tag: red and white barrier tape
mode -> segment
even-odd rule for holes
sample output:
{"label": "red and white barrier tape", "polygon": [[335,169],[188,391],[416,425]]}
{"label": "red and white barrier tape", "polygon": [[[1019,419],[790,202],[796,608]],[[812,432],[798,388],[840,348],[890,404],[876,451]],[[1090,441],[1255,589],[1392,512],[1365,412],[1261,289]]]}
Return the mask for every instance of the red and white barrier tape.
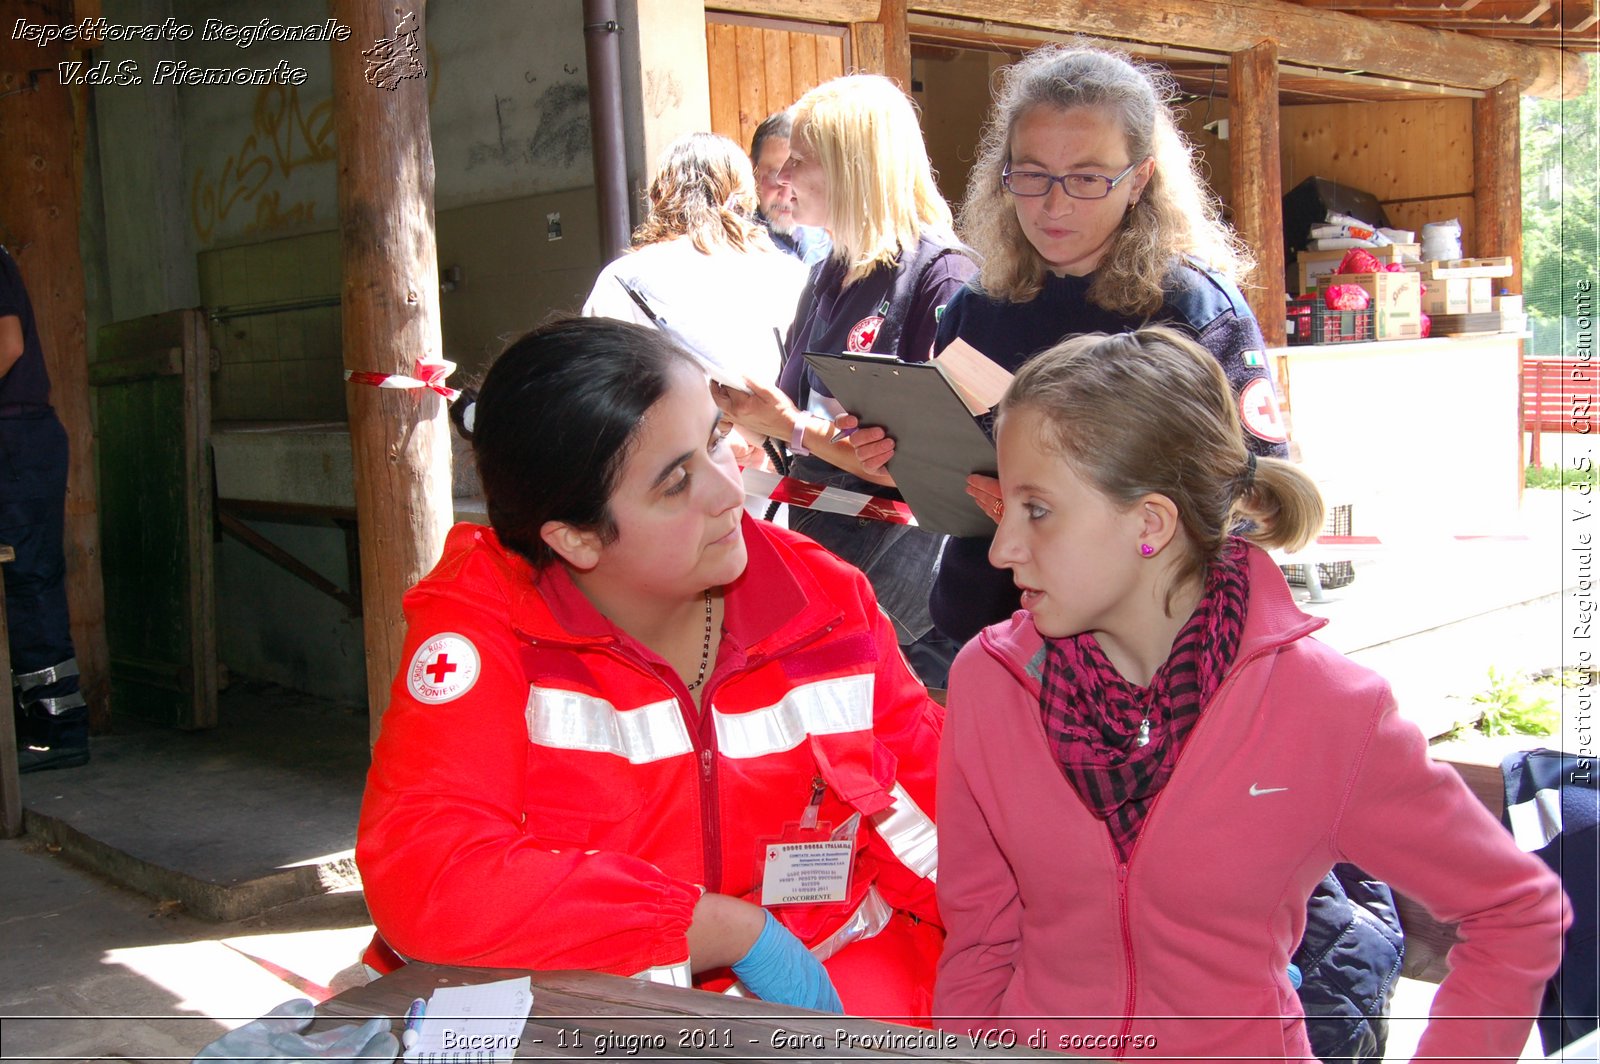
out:
{"label": "red and white barrier tape", "polygon": [[443,359],[436,361],[420,360],[416,366],[417,376],[350,370],[344,371],[344,379],[350,382],[390,389],[416,389],[425,388],[439,394],[451,402],[460,395],[460,391],[449,387],[445,384],[446,377],[456,369],[456,363]]}
{"label": "red and white barrier tape", "polygon": [[747,496],[783,503],[797,507],[912,526],[917,523],[905,502],[883,499],[839,488],[815,484],[790,477],[784,477],[765,469],[747,467],[741,471]]}

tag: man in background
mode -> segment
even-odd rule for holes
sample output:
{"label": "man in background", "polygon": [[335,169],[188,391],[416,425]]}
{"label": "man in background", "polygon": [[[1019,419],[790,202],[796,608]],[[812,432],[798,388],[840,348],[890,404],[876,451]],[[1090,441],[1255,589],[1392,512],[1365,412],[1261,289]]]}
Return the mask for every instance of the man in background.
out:
{"label": "man in background", "polygon": [[79,687],[78,668],[69,628],[63,543],[68,461],[68,438],[49,401],[50,384],[28,294],[14,258],[0,245],[0,543],[14,547],[16,558],[3,569],[12,676],[0,681],[12,683],[21,772],[79,766],[88,762],[88,711]]}
{"label": "man in background", "polygon": [[757,184],[758,216],[779,248],[810,265],[826,257],[830,248],[827,234],[821,229],[795,225],[792,214],[793,197],[788,183],[779,177],[789,154],[792,120],[787,110],[770,115],[760,123],[752,137],[750,157]]}

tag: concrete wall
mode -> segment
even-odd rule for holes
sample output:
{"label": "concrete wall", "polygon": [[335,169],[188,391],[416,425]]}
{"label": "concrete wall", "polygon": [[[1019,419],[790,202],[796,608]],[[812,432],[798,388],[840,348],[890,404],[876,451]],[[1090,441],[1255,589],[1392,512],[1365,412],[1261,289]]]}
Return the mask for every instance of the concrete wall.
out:
{"label": "concrete wall", "polygon": [[[366,48],[374,42],[255,42],[246,49],[225,40],[201,40],[208,18],[239,26],[320,24],[329,16],[322,0],[104,0],[103,14],[111,22],[149,24],[169,19],[195,31],[187,41],[105,44],[91,58],[136,64],[141,82],[92,88],[83,250],[91,269],[90,334],[110,322],[198,304],[227,313],[212,324],[220,365],[214,380],[214,416],[221,421],[344,419],[340,348],[336,160],[332,107],[331,48]],[[601,264],[593,189],[581,0],[498,3],[436,2],[427,6],[425,41],[441,266],[455,275],[440,300],[445,354],[460,363],[457,381],[475,377],[508,340],[557,308],[576,308]],[[342,608],[228,539],[217,550],[219,646],[230,671],[341,699],[363,698],[361,624],[344,619]],[[343,536],[330,527],[254,522],[259,530],[337,583],[348,587]],[[306,71],[301,85],[157,85],[154,76],[162,60],[202,67],[272,67],[280,62]],[[262,305],[286,301],[308,305],[267,312]],[[636,0],[647,7],[681,0]]]}

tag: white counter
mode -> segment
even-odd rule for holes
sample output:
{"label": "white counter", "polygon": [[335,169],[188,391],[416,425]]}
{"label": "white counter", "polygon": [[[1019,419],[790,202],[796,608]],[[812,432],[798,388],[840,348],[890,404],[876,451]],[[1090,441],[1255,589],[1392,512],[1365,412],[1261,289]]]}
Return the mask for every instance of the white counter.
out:
{"label": "white counter", "polygon": [[1288,413],[1291,435],[1309,472],[1326,486],[1330,502],[1349,501],[1356,505],[1353,531],[1358,535],[1384,535],[1405,527],[1453,536],[1490,530],[1516,511],[1522,478],[1519,365],[1520,334],[1479,334],[1414,340],[1285,347],[1269,351]]}

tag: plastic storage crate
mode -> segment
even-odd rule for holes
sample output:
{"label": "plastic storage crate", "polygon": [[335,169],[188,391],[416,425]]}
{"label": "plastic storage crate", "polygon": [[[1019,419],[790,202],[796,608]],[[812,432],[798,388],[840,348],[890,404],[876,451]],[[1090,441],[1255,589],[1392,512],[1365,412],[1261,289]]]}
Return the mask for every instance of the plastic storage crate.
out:
{"label": "plastic storage crate", "polygon": [[[1350,585],[1355,579],[1353,564],[1347,560],[1328,563],[1316,563],[1319,582],[1323,589],[1335,589]],[[1322,534],[1340,536],[1352,536],[1352,504],[1341,504],[1329,508]],[[1308,565],[1297,564],[1280,566],[1288,584],[1301,587],[1308,586]]]}
{"label": "plastic storage crate", "polygon": [[1287,321],[1288,328],[1287,343],[1291,345],[1330,344],[1369,341],[1374,338],[1373,314],[1370,308],[1358,310],[1331,310],[1324,306],[1320,297],[1308,302],[1299,302],[1290,306]]}

